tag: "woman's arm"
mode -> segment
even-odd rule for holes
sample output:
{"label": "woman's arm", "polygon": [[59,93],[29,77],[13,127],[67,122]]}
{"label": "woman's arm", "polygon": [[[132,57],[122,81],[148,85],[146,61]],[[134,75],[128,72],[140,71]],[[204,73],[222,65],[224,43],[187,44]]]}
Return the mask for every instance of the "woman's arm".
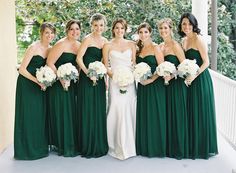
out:
{"label": "woman's arm", "polygon": [[84,64],[83,59],[83,57],[88,47],[89,43],[89,39],[88,37],[84,39],[81,44],[78,50],[76,61],[84,73],[87,75],[88,71],[88,70]]}
{"label": "woman's arm", "polygon": [[196,43],[196,46],[198,50],[199,51],[203,62],[198,71],[197,75],[188,77],[186,81],[189,86],[201,72],[202,73],[209,65],[209,60],[207,52],[207,47],[202,39],[199,35],[197,35],[195,45]]}
{"label": "woman's arm", "polygon": [[131,44],[132,56],[132,64],[135,65],[136,65],[136,43],[132,41],[129,43]]}
{"label": "woman's arm", "polygon": [[200,67],[199,72],[198,70],[198,75],[203,72],[207,67],[208,69],[209,63],[209,59],[207,51],[207,47],[206,45],[200,36],[197,36],[196,43],[197,49],[199,50],[203,63]]}
{"label": "woman's arm", "polygon": [[[160,63],[164,62],[164,57],[162,52],[159,46],[160,45],[155,44],[153,45],[154,47],[154,55],[156,59],[157,63],[158,64],[162,64]],[[155,81],[159,76],[155,73],[154,73],[150,79],[144,80],[146,81],[141,82],[142,85],[146,85],[151,83]]]}
{"label": "woman's arm", "polygon": [[107,73],[110,78],[112,78],[112,74],[113,75],[111,70],[109,66],[109,55],[110,47],[111,47],[110,43],[106,43],[108,44],[105,44],[102,51],[103,55],[103,61],[105,66],[107,70]]}
{"label": "woman's arm", "polygon": [[47,60],[46,64],[47,62],[47,64],[55,73],[56,75],[57,69],[55,65],[56,62],[59,58],[63,52],[64,48],[63,50],[63,43],[61,42],[53,46],[49,52]]}
{"label": "woman's arm", "polygon": [[[57,44],[53,46],[50,51],[47,59],[47,65],[53,70],[56,75],[57,73],[57,69],[55,65],[56,62],[59,58],[63,52],[64,51],[64,47],[65,45],[63,44],[63,40],[62,42],[56,43]],[[65,85],[66,81],[60,80],[60,82],[63,88],[65,88]]]}
{"label": "woman's arm", "polygon": [[175,42],[173,49],[174,52],[178,59],[180,63],[184,60],[186,59],[185,56],[184,52],[182,48],[179,43]]}
{"label": "woman's arm", "polygon": [[22,62],[19,68],[19,73],[23,76],[39,85],[39,86],[43,87],[43,85],[38,82],[37,78],[30,73],[28,72],[27,67],[29,64],[36,51],[37,47],[36,45],[32,45],[28,47],[26,51]]}

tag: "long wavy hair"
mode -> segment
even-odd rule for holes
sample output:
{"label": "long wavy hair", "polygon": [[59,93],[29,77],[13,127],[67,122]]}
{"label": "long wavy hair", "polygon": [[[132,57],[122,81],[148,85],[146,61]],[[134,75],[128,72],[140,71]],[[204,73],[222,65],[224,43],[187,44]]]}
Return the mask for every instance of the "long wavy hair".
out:
{"label": "long wavy hair", "polygon": [[[150,33],[152,33],[152,29],[150,25],[148,23],[144,22],[145,23],[141,23],[138,28],[137,31],[138,35],[139,33],[139,31],[143,28],[147,28]],[[139,39],[137,42],[137,47],[136,56],[139,56],[144,46],[142,41]]]}

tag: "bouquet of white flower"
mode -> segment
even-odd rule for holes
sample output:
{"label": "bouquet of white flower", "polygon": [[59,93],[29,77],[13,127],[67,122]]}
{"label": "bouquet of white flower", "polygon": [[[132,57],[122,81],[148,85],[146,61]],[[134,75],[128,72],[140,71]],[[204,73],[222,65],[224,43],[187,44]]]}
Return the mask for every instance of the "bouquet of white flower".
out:
{"label": "bouquet of white flower", "polygon": [[149,65],[146,63],[142,62],[137,64],[136,64],[134,68],[134,72],[133,72],[135,80],[138,82],[140,82],[144,80],[146,80],[150,77],[152,76],[151,69]]}
{"label": "bouquet of white flower", "polygon": [[57,74],[58,79],[63,80],[65,81],[65,85],[64,88],[67,92],[69,85],[70,87],[70,82],[72,79],[75,83],[77,81],[78,77],[79,76],[78,71],[75,66],[74,67],[71,63],[68,63],[64,64],[58,67]]}
{"label": "bouquet of white flower", "polygon": [[133,73],[129,70],[131,69],[123,68],[119,68],[115,70],[112,78],[114,82],[118,84],[120,91],[121,94],[125,94],[127,91],[127,86],[133,83],[134,82],[134,78]]}
{"label": "bouquet of white flower", "polygon": [[[199,68],[200,67],[196,64],[196,60],[195,59],[193,60],[185,59],[184,61],[179,64],[177,68],[178,70],[178,75],[182,78],[186,78],[188,77],[197,75]],[[187,84],[185,79],[185,83],[188,87],[188,84]]]}
{"label": "bouquet of white flower", "polygon": [[95,61],[95,62],[90,63],[88,67],[88,72],[87,76],[93,80],[93,86],[97,85],[97,80],[102,79],[107,72],[107,70],[103,63],[99,61]]}
{"label": "bouquet of white flower", "polygon": [[36,69],[36,77],[39,82],[45,86],[46,87],[42,89],[45,91],[47,87],[52,86],[52,85],[56,80],[56,74],[54,72],[49,66],[45,65],[46,66],[43,66],[38,69]]}
{"label": "bouquet of white flower", "polygon": [[[176,75],[176,68],[174,64],[167,61],[164,61],[164,62],[157,66],[156,69],[156,73],[160,76],[164,77],[164,78],[169,76],[172,75]],[[169,83],[169,82],[165,80],[165,83],[163,84],[168,85]]]}

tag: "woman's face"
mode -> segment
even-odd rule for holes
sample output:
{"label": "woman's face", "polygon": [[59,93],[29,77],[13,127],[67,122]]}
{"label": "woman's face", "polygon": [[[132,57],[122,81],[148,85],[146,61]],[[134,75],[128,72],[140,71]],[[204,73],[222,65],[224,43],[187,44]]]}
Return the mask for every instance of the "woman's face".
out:
{"label": "woman's face", "polygon": [[188,18],[183,18],[181,25],[182,33],[183,31],[186,35],[193,32],[193,27]]}
{"label": "woman's face", "polygon": [[95,33],[100,35],[104,32],[105,28],[105,24],[104,20],[95,20],[97,21],[93,21],[92,24],[92,31]]}
{"label": "woman's face", "polygon": [[116,24],[113,30],[115,37],[119,38],[123,38],[125,33],[125,27],[120,23],[116,23]]}
{"label": "woman's face", "polygon": [[54,34],[53,30],[49,29],[51,28],[46,27],[41,36],[42,40],[44,40],[50,43],[55,37],[55,32]]}
{"label": "woman's face", "polygon": [[77,23],[73,23],[70,27],[70,29],[69,29],[67,34],[68,36],[69,37],[77,40],[78,39],[79,39],[81,32],[79,25]]}
{"label": "woman's face", "polygon": [[150,39],[151,35],[150,31],[146,28],[144,28],[146,27],[142,28],[138,31],[139,39],[144,42],[149,39]]}
{"label": "woman's face", "polygon": [[172,31],[168,24],[165,22],[161,24],[158,29],[159,29],[160,36],[163,38],[165,38],[171,36],[171,33]]}

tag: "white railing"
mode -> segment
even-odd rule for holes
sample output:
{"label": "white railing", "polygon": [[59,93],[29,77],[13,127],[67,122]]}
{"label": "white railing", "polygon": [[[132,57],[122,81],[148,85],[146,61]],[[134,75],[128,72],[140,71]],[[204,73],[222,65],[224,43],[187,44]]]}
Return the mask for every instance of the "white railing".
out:
{"label": "white railing", "polygon": [[214,90],[215,96],[216,114],[217,128],[218,130],[235,149],[236,149],[236,81],[230,79],[212,70],[210,70],[211,75],[213,80]]}

